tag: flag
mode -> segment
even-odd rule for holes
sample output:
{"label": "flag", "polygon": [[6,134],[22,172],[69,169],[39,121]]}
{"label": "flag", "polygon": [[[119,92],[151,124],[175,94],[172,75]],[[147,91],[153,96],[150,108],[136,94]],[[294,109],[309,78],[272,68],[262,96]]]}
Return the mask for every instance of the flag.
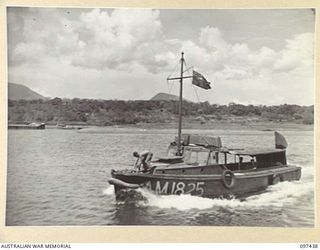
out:
{"label": "flag", "polygon": [[210,84],[211,83],[207,81],[204,76],[197,72],[193,70],[192,84],[193,84],[201,88],[206,89],[211,89]]}

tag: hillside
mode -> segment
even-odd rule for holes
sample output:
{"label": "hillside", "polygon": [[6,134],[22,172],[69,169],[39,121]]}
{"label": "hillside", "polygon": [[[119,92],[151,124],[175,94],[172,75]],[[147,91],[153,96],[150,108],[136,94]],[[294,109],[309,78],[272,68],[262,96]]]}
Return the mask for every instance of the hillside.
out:
{"label": "hillside", "polygon": [[[12,123],[35,122],[44,122],[48,124],[55,124],[59,122],[64,122],[70,124],[84,123],[90,125],[98,125],[102,126],[128,124],[149,124],[153,123],[164,124],[176,124],[178,111],[178,102],[170,100],[166,101],[161,100],[157,101],[131,101],[83,99],[75,98],[71,100],[64,100],[60,98],[55,98],[50,100],[9,100],[8,105],[8,120]],[[256,123],[275,122],[279,123],[288,122],[298,124],[313,124],[314,120],[314,106],[308,106],[289,105],[265,106],[244,105],[232,103],[225,105],[209,104],[208,102],[198,103],[184,102],[183,109],[183,120],[187,123],[194,122],[198,124],[211,124],[217,122],[225,121],[229,123],[249,124]]]}
{"label": "hillside", "polygon": [[175,101],[179,100],[179,97],[175,95],[164,93],[159,93],[157,94],[149,100],[154,101],[158,101],[163,100],[167,101],[171,100]]}
{"label": "hillside", "polygon": [[11,83],[9,83],[8,86],[8,99],[13,100],[23,100],[21,99],[27,100],[46,99],[45,97],[41,95],[27,87],[21,84]]}

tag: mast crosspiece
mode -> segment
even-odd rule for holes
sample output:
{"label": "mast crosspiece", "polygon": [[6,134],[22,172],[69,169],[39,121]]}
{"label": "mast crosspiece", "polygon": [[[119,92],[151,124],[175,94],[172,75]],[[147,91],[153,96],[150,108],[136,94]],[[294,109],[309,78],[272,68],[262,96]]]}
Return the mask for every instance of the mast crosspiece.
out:
{"label": "mast crosspiece", "polygon": [[[167,78],[167,80],[179,80],[182,78],[180,77],[174,77],[170,78]],[[192,76],[186,76],[182,77],[183,79],[192,78],[194,77]]]}

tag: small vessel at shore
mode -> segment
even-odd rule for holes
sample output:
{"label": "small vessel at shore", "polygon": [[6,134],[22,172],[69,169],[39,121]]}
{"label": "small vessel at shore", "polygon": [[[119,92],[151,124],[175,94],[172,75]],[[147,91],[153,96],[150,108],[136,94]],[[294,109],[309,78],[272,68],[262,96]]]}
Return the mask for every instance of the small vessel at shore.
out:
{"label": "small vessel at shore", "polygon": [[27,124],[8,124],[8,128],[11,129],[45,129],[45,123],[31,123]]}
{"label": "small vessel at shore", "polygon": [[140,153],[134,152],[134,156],[137,157],[137,161],[133,169],[115,170],[111,170],[111,178],[107,181],[114,186],[116,197],[123,197],[128,190],[140,188],[146,188],[160,195],[172,195],[187,194],[211,198],[235,196],[239,197],[248,195],[265,190],[269,185],[273,185],[283,181],[292,181],[301,179],[301,168],[296,166],[287,165],[286,153],[287,143],[284,137],[279,133],[275,131],[275,147],[263,149],[253,146],[254,150],[236,149],[230,148],[223,146],[220,137],[211,137],[196,135],[185,135],[181,133],[182,127],[182,99],[183,79],[188,78],[192,78],[192,84],[205,89],[211,89],[210,84],[200,73],[193,71],[193,76],[184,76],[184,56],[183,52],[180,60],[181,66],[181,73],[179,77],[168,78],[168,80],[180,80],[179,113],[179,118],[178,135],[173,143],[171,143],[168,149],[168,156],[152,160],[153,153],[147,151]]}
{"label": "small vessel at shore", "polygon": [[83,128],[82,126],[78,126],[63,124],[57,124],[56,127],[57,129],[70,130],[79,130]]}

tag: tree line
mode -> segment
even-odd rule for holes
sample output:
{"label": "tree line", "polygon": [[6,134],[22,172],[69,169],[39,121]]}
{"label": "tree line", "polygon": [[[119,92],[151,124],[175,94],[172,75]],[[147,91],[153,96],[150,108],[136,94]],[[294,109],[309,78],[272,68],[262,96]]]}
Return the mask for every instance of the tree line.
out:
{"label": "tree line", "polygon": [[[178,101],[152,100],[147,101],[139,100],[130,101],[112,100],[78,99],[80,98],[68,99],[54,98],[49,100],[8,100],[8,119],[9,123],[43,122],[49,124],[57,124],[61,123],[76,124],[83,124],[104,126],[122,124],[153,123],[164,123],[176,120],[178,112]],[[183,108],[183,117],[199,117],[205,120],[223,120],[229,117],[254,117],[260,120],[282,122],[286,121],[307,124],[314,124],[314,106],[307,106],[291,105],[287,104],[271,106],[261,105],[245,105],[233,103],[226,105],[211,104],[207,102],[196,103],[184,101]]]}

